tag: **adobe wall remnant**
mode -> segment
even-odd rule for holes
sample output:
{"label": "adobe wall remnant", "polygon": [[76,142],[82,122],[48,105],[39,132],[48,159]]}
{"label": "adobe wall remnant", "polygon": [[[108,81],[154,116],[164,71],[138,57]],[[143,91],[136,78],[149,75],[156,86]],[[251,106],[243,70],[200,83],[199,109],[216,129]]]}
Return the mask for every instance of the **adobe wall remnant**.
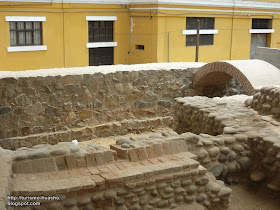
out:
{"label": "adobe wall remnant", "polygon": [[[194,138],[189,137],[188,147],[190,152],[197,155],[200,163],[215,175],[223,179],[229,183],[238,182],[239,178],[242,173],[254,183],[264,183],[266,187],[279,196],[280,188],[279,176],[280,174],[280,132],[279,128],[280,124],[279,119],[266,116],[260,116],[257,111],[247,107],[251,99],[244,95],[237,95],[235,96],[209,99],[211,98],[197,96],[193,97],[178,98],[175,110],[174,125],[175,131],[181,133],[189,131],[199,134]],[[269,93],[279,90],[268,87],[262,89],[262,93],[256,95],[258,96],[267,93],[264,98],[268,98]],[[180,134],[191,136],[191,134]]]}
{"label": "adobe wall remnant", "polygon": [[[273,87],[264,87],[260,89],[260,92],[256,93],[254,96],[249,98],[245,103],[246,105],[251,107],[259,113],[263,115],[272,115],[275,119],[280,119],[280,89],[279,87],[275,87],[271,86]],[[276,123],[277,125],[280,124],[280,123]]]}
{"label": "adobe wall remnant", "polygon": [[[184,96],[190,96],[200,94],[192,88],[192,79],[195,68],[181,70],[155,70],[131,71],[120,71],[106,74],[98,73],[78,75],[17,78],[6,78],[0,79],[0,145],[5,148],[14,149],[21,147],[30,147],[34,145],[44,143],[55,144],[61,141],[70,141],[79,136],[79,141],[88,140],[94,136],[101,137],[107,132],[112,133],[122,129],[118,134],[123,134],[143,129],[156,128],[153,126],[168,126],[173,122],[170,118],[173,110],[174,98]],[[138,127],[134,120],[142,120]],[[158,118],[164,118],[158,122]]]}
{"label": "adobe wall remnant", "polygon": [[[143,137],[136,136],[129,139],[123,138],[117,139],[116,144],[111,146],[112,150],[103,148],[97,145],[90,145],[85,148],[75,145],[71,142],[63,142],[56,145],[49,145],[45,144],[37,145],[32,148],[21,148],[15,151],[1,149],[0,157],[12,157],[12,184],[4,190],[9,195],[18,196],[42,196],[57,196],[62,200],[41,201],[41,207],[48,209],[62,209],[66,208],[87,209],[101,208],[122,209],[136,209],[175,208],[180,205],[187,205],[195,202],[211,209],[223,209],[228,206],[231,189],[225,187],[223,182],[218,180],[196,161],[197,156],[189,152],[184,136],[173,132],[165,132],[161,134],[155,134],[148,137]],[[7,200],[6,193],[0,197],[4,202],[1,206],[4,210]]]}

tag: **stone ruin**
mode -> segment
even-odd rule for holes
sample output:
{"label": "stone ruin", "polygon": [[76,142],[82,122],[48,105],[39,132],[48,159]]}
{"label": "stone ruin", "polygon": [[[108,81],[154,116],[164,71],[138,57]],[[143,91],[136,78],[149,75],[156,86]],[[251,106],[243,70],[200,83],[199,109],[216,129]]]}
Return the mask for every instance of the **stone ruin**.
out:
{"label": "stone ruin", "polygon": [[[2,134],[0,142],[0,209],[14,209],[7,203],[27,201],[13,199],[27,196],[40,202],[41,206],[22,206],[15,209],[77,209],[82,210],[101,209],[170,209],[182,206],[190,206],[195,203],[207,209],[225,209],[229,206],[231,189],[224,184],[238,183],[244,177],[256,185],[265,186],[271,194],[279,198],[280,186],[280,88],[265,87],[252,97],[241,95],[209,98],[195,95],[191,85],[191,77],[186,69],[176,71],[166,71],[123,73],[117,72],[105,77],[99,74],[99,84],[104,86],[104,91],[90,87],[93,76],[72,76],[49,78],[43,83],[37,82],[43,78],[7,79],[1,81],[4,98],[4,102],[0,108]],[[123,135],[131,131],[136,134],[131,137],[114,138],[116,143],[107,148],[94,144],[83,147],[73,144],[71,139],[88,140],[94,137],[111,136],[115,133]],[[152,130],[161,126],[172,127],[173,131],[168,131],[147,136],[140,134],[146,130]],[[5,91],[12,83],[16,86],[14,94],[19,94],[12,103]],[[102,99],[98,99],[100,92],[111,92]],[[78,90],[67,91],[69,83]],[[71,121],[67,120],[72,111],[75,115]],[[57,96],[56,106],[50,105]],[[44,89],[35,89],[36,85],[44,86]],[[96,124],[95,117],[104,124]],[[73,100],[73,95],[84,97]],[[113,107],[112,104],[115,98],[118,102]],[[33,87],[33,96],[28,93]],[[97,106],[92,104],[97,101],[101,103]],[[39,120],[43,117],[47,117],[44,122]],[[164,84],[157,91],[160,82]],[[72,85],[74,80],[79,85]],[[119,89],[114,88],[120,83]],[[125,108],[127,112],[121,115]]]}

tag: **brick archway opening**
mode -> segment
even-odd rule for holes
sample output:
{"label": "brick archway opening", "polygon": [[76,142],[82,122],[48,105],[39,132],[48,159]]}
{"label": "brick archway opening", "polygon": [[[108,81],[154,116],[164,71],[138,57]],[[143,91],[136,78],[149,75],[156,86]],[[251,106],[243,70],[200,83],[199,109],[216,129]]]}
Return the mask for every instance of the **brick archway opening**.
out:
{"label": "brick archway opening", "polygon": [[206,65],[202,67],[195,73],[194,80],[194,87],[201,90],[203,95],[208,97],[223,96],[223,91],[231,79],[234,78],[237,80],[246,91],[248,95],[252,95],[256,92],[255,91],[251,83],[241,71],[232,65],[228,63],[224,62],[215,62],[207,64]]}

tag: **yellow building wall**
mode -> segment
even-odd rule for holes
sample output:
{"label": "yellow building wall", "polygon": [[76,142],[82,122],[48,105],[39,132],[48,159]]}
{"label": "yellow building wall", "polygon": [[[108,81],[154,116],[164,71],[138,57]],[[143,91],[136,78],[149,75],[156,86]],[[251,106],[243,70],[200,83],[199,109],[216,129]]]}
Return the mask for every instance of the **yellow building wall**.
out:
{"label": "yellow building wall", "polygon": [[249,59],[250,55],[251,39],[251,35],[249,31],[252,27],[252,18],[236,17],[234,17],[233,22],[232,41],[231,57],[230,59],[232,60]]}
{"label": "yellow building wall", "polygon": [[[150,16],[143,14],[142,15],[136,14],[137,15],[131,14],[131,18],[130,19],[131,23],[131,27],[130,32],[131,34],[129,42],[130,43],[130,47],[129,52],[130,50],[129,63],[131,64],[148,63],[157,62],[157,46],[158,48],[157,41],[157,27],[158,21],[156,16],[155,16],[151,18]],[[136,45],[144,45],[144,50],[142,50],[136,49]]]}
{"label": "yellow building wall", "polygon": [[9,22],[5,22],[5,16],[19,16],[19,13],[15,12],[1,12],[0,15],[0,71],[6,71],[29,70],[47,68],[56,68],[63,67],[63,35],[62,37],[63,29],[63,21],[61,13],[43,13],[39,12],[33,13],[28,12],[20,13],[20,16],[46,16],[46,21],[42,23],[42,31],[43,45],[47,45],[47,51],[39,51],[17,52],[8,52],[7,49],[10,45]]}
{"label": "yellow building wall", "polygon": [[[218,29],[218,34],[214,34],[214,44],[209,46],[200,46],[199,51],[199,62],[210,62],[219,60],[240,59],[249,59],[250,53],[251,35],[249,32],[252,26],[252,18],[272,18],[272,15],[260,16],[256,16],[251,11],[251,16],[246,15],[250,9],[237,9],[245,12],[241,13],[236,12],[234,17],[231,12],[232,8],[216,8],[174,5],[134,5],[130,7],[164,7],[184,9],[193,9],[193,12],[181,10],[160,10],[160,13],[145,10],[141,11],[130,10],[123,5],[73,4],[61,4],[57,3],[49,4],[42,4],[28,3],[27,6],[20,6],[25,3],[2,6],[6,3],[0,3],[0,10],[15,10],[8,12],[0,12],[0,70],[21,70],[66,67],[80,67],[89,65],[89,49],[85,46],[88,42],[88,21],[86,21],[86,16],[117,16],[117,21],[114,21],[114,40],[119,44],[114,49],[114,64],[130,64],[160,62],[191,62],[195,61],[195,46],[186,47],[186,36],[182,33],[186,28],[186,17],[215,17],[215,24],[214,29]],[[8,52],[6,48],[10,45],[9,22],[5,22],[5,16],[46,16],[46,22],[43,22],[43,45],[47,45],[47,51],[19,52]],[[276,14],[272,22],[272,26],[275,30],[275,33],[269,35],[268,46],[276,48],[280,48],[280,15]],[[135,45],[144,45],[145,50],[137,50]],[[28,12],[15,12],[17,10],[28,10]],[[170,42],[168,46],[168,33]],[[252,9],[254,11],[260,11],[262,10]],[[265,10],[270,13],[273,10]],[[51,11],[49,12],[37,12],[39,11]],[[216,12],[222,10],[224,12]]]}
{"label": "yellow building wall", "polygon": [[[22,6],[22,2],[20,6],[4,6],[0,6],[1,9],[18,10],[28,10],[28,12],[0,12],[0,71],[9,71],[28,70],[49,68],[72,67],[81,67],[89,65],[89,49],[85,46],[88,42],[88,21],[86,21],[86,16],[117,16],[117,20],[114,23],[114,40],[118,43],[118,47],[114,47],[114,64],[129,64],[129,57],[128,53],[129,49],[129,14],[126,9],[118,5],[114,5],[110,6],[106,5],[82,4],[65,4],[63,10],[61,4],[48,4],[44,5],[32,4],[25,4],[29,7]],[[5,16],[46,16],[46,21],[42,23],[42,29],[43,45],[47,45],[47,50],[41,51],[8,52],[6,48],[10,46],[9,22],[5,22]],[[36,12],[41,10],[51,12]]]}
{"label": "yellow building wall", "polygon": [[[171,16],[159,17],[158,46],[158,62],[168,62],[168,31],[170,35],[170,62],[194,62],[195,60],[196,46],[186,46],[186,35],[183,35],[183,32],[186,28],[186,16],[177,17]],[[231,30],[231,19],[226,17],[216,17],[214,29],[219,29],[218,34],[214,34],[214,44],[207,46],[199,46],[199,62],[209,62],[219,60],[226,60],[230,58],[230,52]],[[198,15],[201,17],[214,17],[212,16]],[[196,17],[194,16],[187,16],[190,17]]]}

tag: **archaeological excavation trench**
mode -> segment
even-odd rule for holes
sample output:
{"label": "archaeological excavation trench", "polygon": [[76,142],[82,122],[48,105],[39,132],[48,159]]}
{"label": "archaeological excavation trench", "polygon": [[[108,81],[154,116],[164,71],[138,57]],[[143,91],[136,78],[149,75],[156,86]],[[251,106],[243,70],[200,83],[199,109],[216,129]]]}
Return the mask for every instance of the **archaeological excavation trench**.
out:
{"label": "archaeological excavation trench", "polygon": [[[244,95],[209,98],[201,95],[200,89],[195,89],[192,84],[196,68],[186,68],[173,70],[119,71],[115,72],[59,76],[6,78],[0,79],[2,95],[0,107],[0,169],[0,209],[77,209],[81,210],[104,209],[227,209],[230,205],[232,191],[230,184],[237,184],[246,181],[257,189],[263,189],[274,198],[279,199],[280,183],[280,88],[265,87],[251,97]],[[110,138],[113,143],[92,143],[99,138]],[[71,142],[76,139],[79,143],[77,145]]]}

